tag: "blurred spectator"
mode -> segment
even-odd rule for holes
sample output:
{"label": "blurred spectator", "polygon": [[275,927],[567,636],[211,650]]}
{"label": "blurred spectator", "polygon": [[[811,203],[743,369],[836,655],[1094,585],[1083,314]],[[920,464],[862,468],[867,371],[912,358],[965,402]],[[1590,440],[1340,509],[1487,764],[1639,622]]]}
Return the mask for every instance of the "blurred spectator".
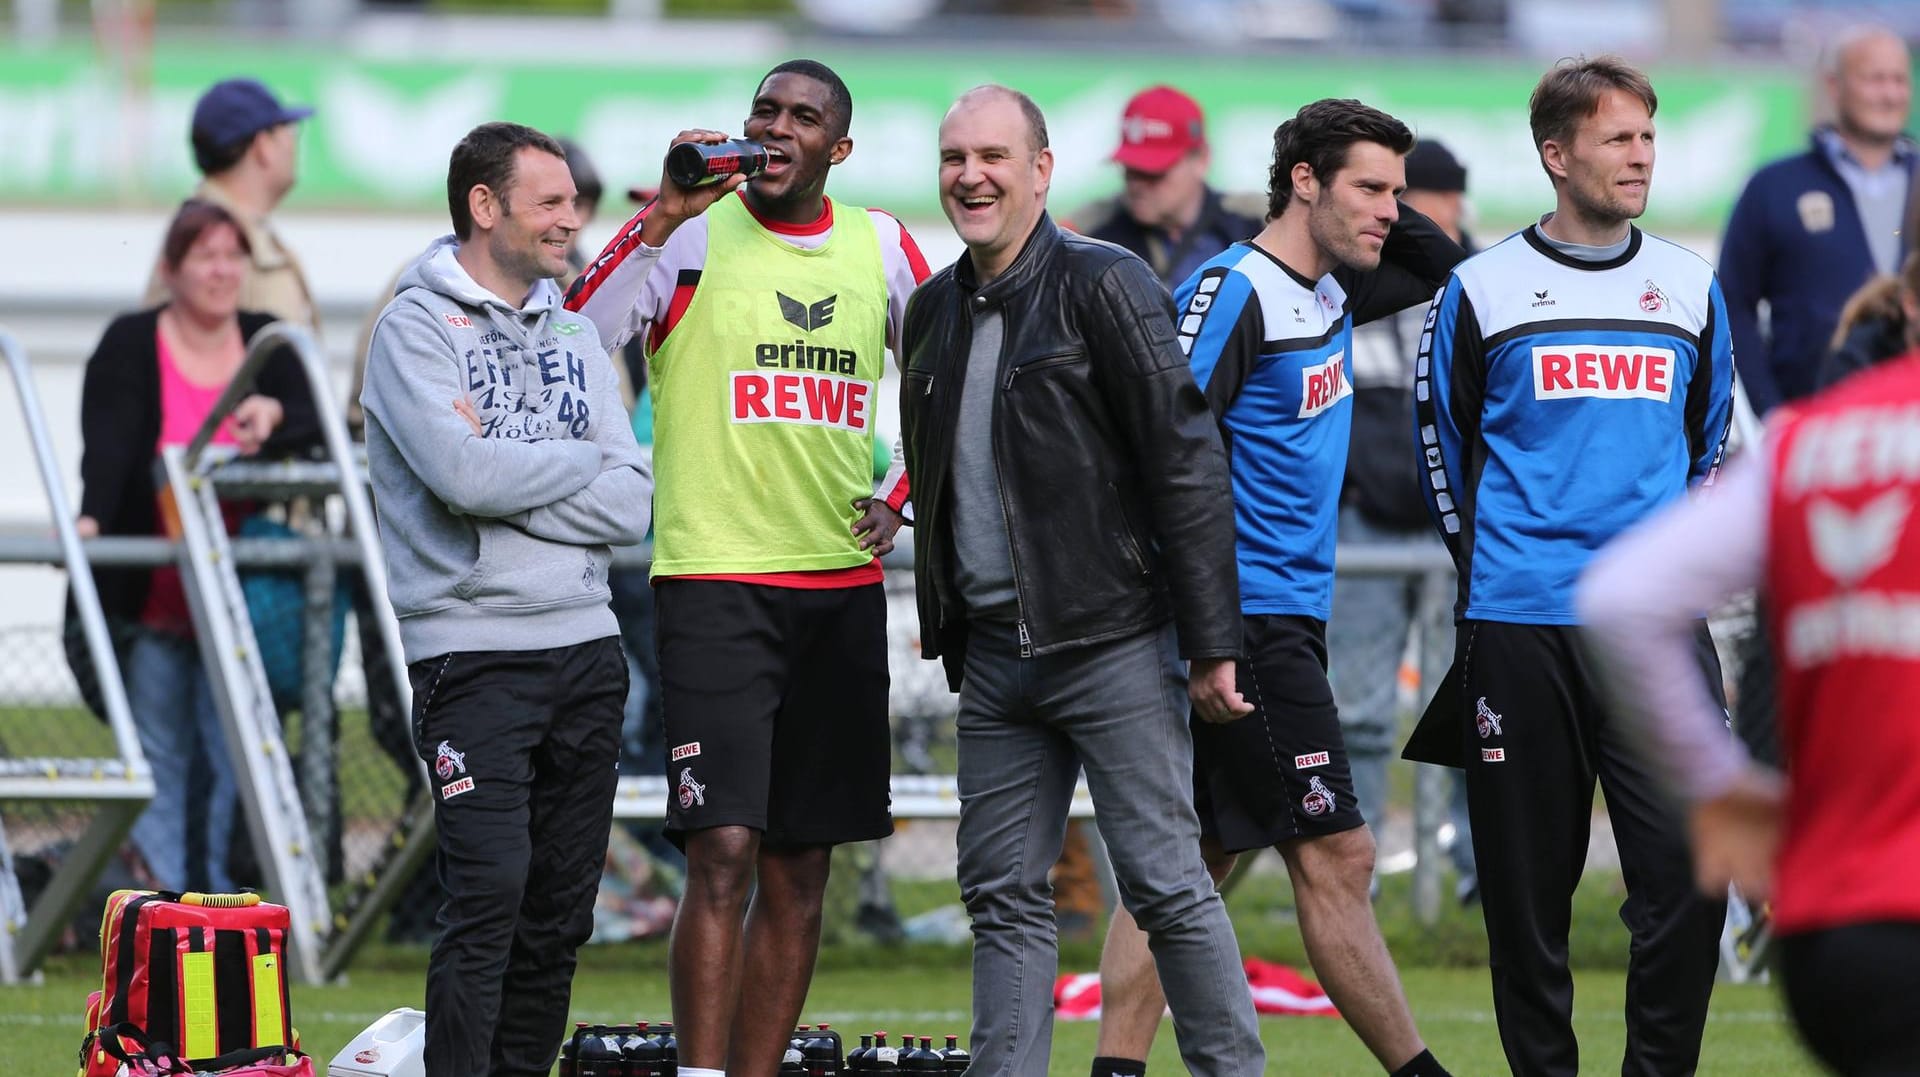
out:
{"label": "blurred spectator", "polygon": [[1201,264],[1233,243],[1260,232],[1265,201],[1256,195],[1247,200],[1225,197],[1206,183],[1210,160],[1203,112],[1191,96],[1165,84],[1139,92],[1126,106],[1120,124],[1121,141],[1111,157],[1124,171],[1123,193],[1081,209],[1065,225],[1087,236],[1118,244],[1144,258],[1169,288],[1186,280]]}
{"label": "blurred spectator", "polygon": [[[244,361],[249,337],[275,319],[270,314],[240,310],[239,300],[251,252],[246,229],[222,205],[190,200],[176,213],[163,244],[160,273],[170,300],[160,307],[122,316],[109,326],[85,369],[81,409],[83,449],[80,531],[83,536],[174,534],[178,525],[169,494],[156,486],[153,467],[161,447],[186,444],[202,425]],[[160,889],[183,890],[196,877],[218,892],[233,889],[223,836],[230,832],[236,800],[235,778],[178,570],[98,570],[100,599],[107,615],[138,624],[125,669],[129,703],[155,783],[155,796],[131,835]],[[318,442],[317,420],[304,372],[293,354],[283,352],[267,362],[255,381],[259,391],[240,402],[212,440],[248,454],[288,452]],[[189,864],[190,827],[203,827],[204,864]],[[206,788],[189,782],[197,762],[212,779]],[[204,814],[185,810],[194,801],[205,801]]]}
{"label": "blurred spectator", "polygon": [[[565,153],[565,159],[576,188],[575,210],[583,230],[597,214],[604,191],[604,184],[599,171],[582,145],[570,138],[557,139]],[[566,254],[569,271],[561,283],[568,285],[585,267],[589,255],[579,244],[580,231],[576,231],[570,236]]]}
{"label": "blurred spectator", "polygon": [[1907,352],[1907,330],[1916,321],[1916,296],[1920,296],[1920,252],[1908,254],[1898,276],[1876,276],[1850,298],[1844,308],[1819,373],[1819,388],[1825,388],[1856,372]]}
{"label": "blurred spectator", "polygon": [[[1893,274],[1910,244],[1904,236],[1916,218],[1912,177],[1920,155],[1904,132],[1911,104],[1910,56],[1904,41],[1883,27],[1861,26],[1842,32],[1828,47],[1822,69],[1833,122],[1815,129],[1809,151],[1765,166],[1749,182],[1734,209],[1722,249],[1720,269],[1739,376],[1754,411],[1759,415],[1812,392],[1820,381],[1825,353],[1847,299],[1876,275]],[[1763,616],[1740,643],[1734,727],[1759,759],[1777,761],[1774,661]],[[1764,335],[1758,309],[1764,302],[1768,312]]]}
{"label": "blurred spectator", "polygon": [[[1120,121],[1120,141],[1111,158],[1123,168],[1123,193],[1084,207],[1063,224],[1071,230],[1124,247],[1145,259],[1168,289],[1187,279],[1205,261],[1237,241],[1249,238],[1260,230],[1264,201],[1256,198],[1249,207],[1229,207],[1229,200],[1206,183],[1210,160],[1202,109],[1188,94],[1162,84],[1139,92],[1128,102]],[[1090,940],[1109,912],[1090,843],[1093,824],[1078,820],[1070,825],[1061,857],[1052,874],[1059,938],[1071,940]]]}
{"label": "blurred spectator", "polygon": [[[1385,821],[1389,760],[1396,749],[1400,712],[1399,669],[1410,637],[1417,638],[1429,691],[1445,671],[1447,646],[1451,642],[1454,583],[1451,573],[1441,578],[1336,574],[1327,640],[1329,672],[1352,773],[1355,797],[1363,817],[1377,833]],[[1423,304],[1354,329],[1352,349],[1353,421],[1337,532],[1341,543],[1440,551],[1419,487],[1419,475],[1406,463],[1416,457],[1413,386],[1417,353],[1427,312]],[[1406,157],[1406,205],[1424,214],[1470,254],[1477,249],[1462,229],[1467,171],[1441,142],[1422,139]],[[1459,894],[1466,898],[1473,889],[1473,861],[1462,783],[1455,781],[1454,836],[1450,851],[1461,878]]]}
{"label": "blurred spectator", "polygon": [[[628,661],[630,685],[622,731],[621,768],[624,774],[648,775],[665,773],[667,762],[655,628],[654,594],[646,569],[615,568],[609,578],[613,608]],[[653,442],[653,415],[647,380],[648,370],[643,341],[635,338],[612,354],[632,430],[643,454],[651,461]],[[576,205],[584,225],[596,213],[603,185],[583,149],[570,140],[561,140],[583,198],[592,191],[593,203]],[[665,837],[659,825],[629,823],[626,829],[655,859],[681,871],[685,866],[685,855]],[[570,284],[588,260],[576,245],[569,249],[569,263],[575,267],[565,283]],[[628,192],[629,199],[640,204],[651,202],[657,190],[633,187]]]}
{"label": "blurred spectator", "polygon": [[[227,211],[244,234],[249,253],[240,287],[238,307],[298,324],[318,334],[318,314],[301,267],[270,226],[268,217],[297,182],[297,123],[313,114],[310,108],[285,106],[257,79],[237,78],[220,81],[204,92],[195,105],[189,135],[195,163],[204,178],[188,199],[214,204]],[[190,860],[201,864],[224,859],[200,850],[201,834],[226,835],[205,821],[210,802],[191,798],[187,803]],[[234,848],[227,860],[233,878],[251,886],[262,878],[248,833],[242,827],[231,835]],[[163,257],[151,273],[143,302],[149,307],[165,303],[170,295]],[[188,783],[196,789],[215,779],[197,761]],[[196,888],[212,885],[209,879],[196,875],[187,884]],[[329,855],[330,875],[339,857]]]}
{"label": "blurred spectator", "polygon": [[[1912,179],[1917,157],[1915,144],[1904,134],[1911,101],[1910,58],[1906,44],[1888,29],[1861,26],[1843,33],[1828,50],[1824,73],[1834,121],[1813,131],[1810,150],[1765,166],[1750,179],[1729,220],[1719,265],[1734,342],[1735,360],[1749,400],[1758,414],[1813,391],[1821,357],[1846,299],[1875,274],[1894,274],[1908,246],[1906,222],[1914,218]],[[1759,309],[1764,302],[1770,312],[1763,332]]]}
{"label": "blurred spectator", "polygon": [[[245,78],[220,81],[202,95],[194,110],[190,136],[195,162],[204,178],[190,197],[222,206],[242,227],[250,254],[239,296],[240,309],[257,310],[318,332],[319,320],[308,283],[296,258],[272,229],[268,217],[297,182],[297,122],[313,115],[310,108],[285,106],[260,82]],[[145,302],[149,307],[165,302],[169,294],[163,266],[156,265],[147,287]]]}

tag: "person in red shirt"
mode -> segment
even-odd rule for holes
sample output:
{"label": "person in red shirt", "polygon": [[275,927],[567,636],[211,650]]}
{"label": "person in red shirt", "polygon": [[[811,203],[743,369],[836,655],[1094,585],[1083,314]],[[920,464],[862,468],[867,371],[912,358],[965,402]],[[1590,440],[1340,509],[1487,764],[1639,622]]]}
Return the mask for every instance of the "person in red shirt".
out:
{"label": "person in red shirt", "polygon": [[[1920,720],[1920,525],[1909,525],[1920,498],[1920,351],[1914,351],[1776,413],[1762,445],[1729,465],[1717,486],[1622,535],[1586,570],[1577,598],[1584,623],[1623,703],[1622,717],[1640,723],[1647,748],[1666,771],[1672,788],[1690,801],[1698,884],[1711,895],[1735,884],[1753,901],[1771,896],[1788,1008],[1813,1053],[1843,1074],[1913,1073],[1920,1064],[1920,1027],[1909,1011],[1920,990],[1920,766]],[[1700,614],[1738,592],[1762,588],[1777,672],[1784,779],[1751,761],[1726,728],[1726,712],[1713,702],[1693,649]],[[1915,297],[1906,291],[1902,302],[1913,325]]]}

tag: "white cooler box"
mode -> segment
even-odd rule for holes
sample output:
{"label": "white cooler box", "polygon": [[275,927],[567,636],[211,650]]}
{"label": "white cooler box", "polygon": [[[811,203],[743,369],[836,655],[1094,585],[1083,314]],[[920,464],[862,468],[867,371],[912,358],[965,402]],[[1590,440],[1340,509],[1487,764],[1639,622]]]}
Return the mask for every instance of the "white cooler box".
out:
{"label": "white cooler box", "polygon": [[337,1054],[328,1065],[327,1077],[424,1077],[424,1012],[409,1008],[398,1008],[376,1021]]}

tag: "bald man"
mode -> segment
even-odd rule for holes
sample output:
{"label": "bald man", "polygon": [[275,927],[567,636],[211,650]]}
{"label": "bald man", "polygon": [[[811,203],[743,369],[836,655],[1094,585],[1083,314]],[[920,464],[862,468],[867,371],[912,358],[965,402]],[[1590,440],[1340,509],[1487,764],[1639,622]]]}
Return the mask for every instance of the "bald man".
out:
{"label": "bald man", "polygon": [[[1759,414],[1813,392],[1819,362],[1847,298],[1875,274],[1894,274],[1909,247],[1907,222],[1914,217],[1912,177],[1920,154],[1906,132],[1911,100],[1910,55],[1905,41],[1884,27],[1862,26],[1843,31],[1825,49],[1823,64],[1828,123],[1814,129],[1808,151],[1767,165],[1752,177],[1731,214],[1718,269],[1727,301],[1738,371],[1752,405]],[[1765,332],[1757,310],[1764,301],[1772,312]]]}
{"label": "bald man", "polygon": [[[939,187],[944,210],[966,248],[957,263],[927,278],[907,306],[901,415],[916,512],[915,563],[923,656],[943,659],[958,700],[958,880],[974,926],[972,1067],[974,1077],[1024,1077],[1049,1070],[1057,950],[1047,871],[1059,858],[1076,774],[1084,770],[1125,905],[1149,939],[1184,1064],[1195,1077],[1237,1077],[1264,1072],[1264,1054],[1231,923],[1200,856],[1200,822],[1193,805],[1189,706],[1207,722],[1229,722],[1253,710],[1234,686],[1235,659],[1242,648],[1230,479],[1218,432],[1178,342],[1171,298],[1145,261],[1119,247],[1063,232],[1045,212],[1054,161],[1043,114],[1025,93],[988,85],[962,95],[939,127]],[[1084,497],[1089,477],[1105,489]]]}

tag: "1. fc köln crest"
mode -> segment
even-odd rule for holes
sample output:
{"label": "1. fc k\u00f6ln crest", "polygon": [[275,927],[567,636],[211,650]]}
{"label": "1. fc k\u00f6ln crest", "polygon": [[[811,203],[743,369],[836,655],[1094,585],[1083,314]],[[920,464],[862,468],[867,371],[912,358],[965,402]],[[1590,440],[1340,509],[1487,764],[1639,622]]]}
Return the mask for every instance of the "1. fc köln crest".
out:
{"label": "1. fc k\u00f6ln crest", "polygon": [[1302,808],[1309,816],[1319,816],[1332,812],[1336,805],[1335,796],[1320,777],[1314,775],[1309,782],[1309,790],[1302,800]]}
{"label": "1. fc k\u00f6ln crest", "polygon": [[679,804],[684,811],[697,805],[704,806],[704,794],[706,786],[694,778],[691,768],[683,768],[678,781],[677,795]]}
{"label": "1. fc k\u00f6ln crest", "polygon": [[1488,706],[1485,697],[1480,697],[1476,703],[1475,725],[1479,736],[1483,739],[1502,734],[1502,716],[1495,712]]}

